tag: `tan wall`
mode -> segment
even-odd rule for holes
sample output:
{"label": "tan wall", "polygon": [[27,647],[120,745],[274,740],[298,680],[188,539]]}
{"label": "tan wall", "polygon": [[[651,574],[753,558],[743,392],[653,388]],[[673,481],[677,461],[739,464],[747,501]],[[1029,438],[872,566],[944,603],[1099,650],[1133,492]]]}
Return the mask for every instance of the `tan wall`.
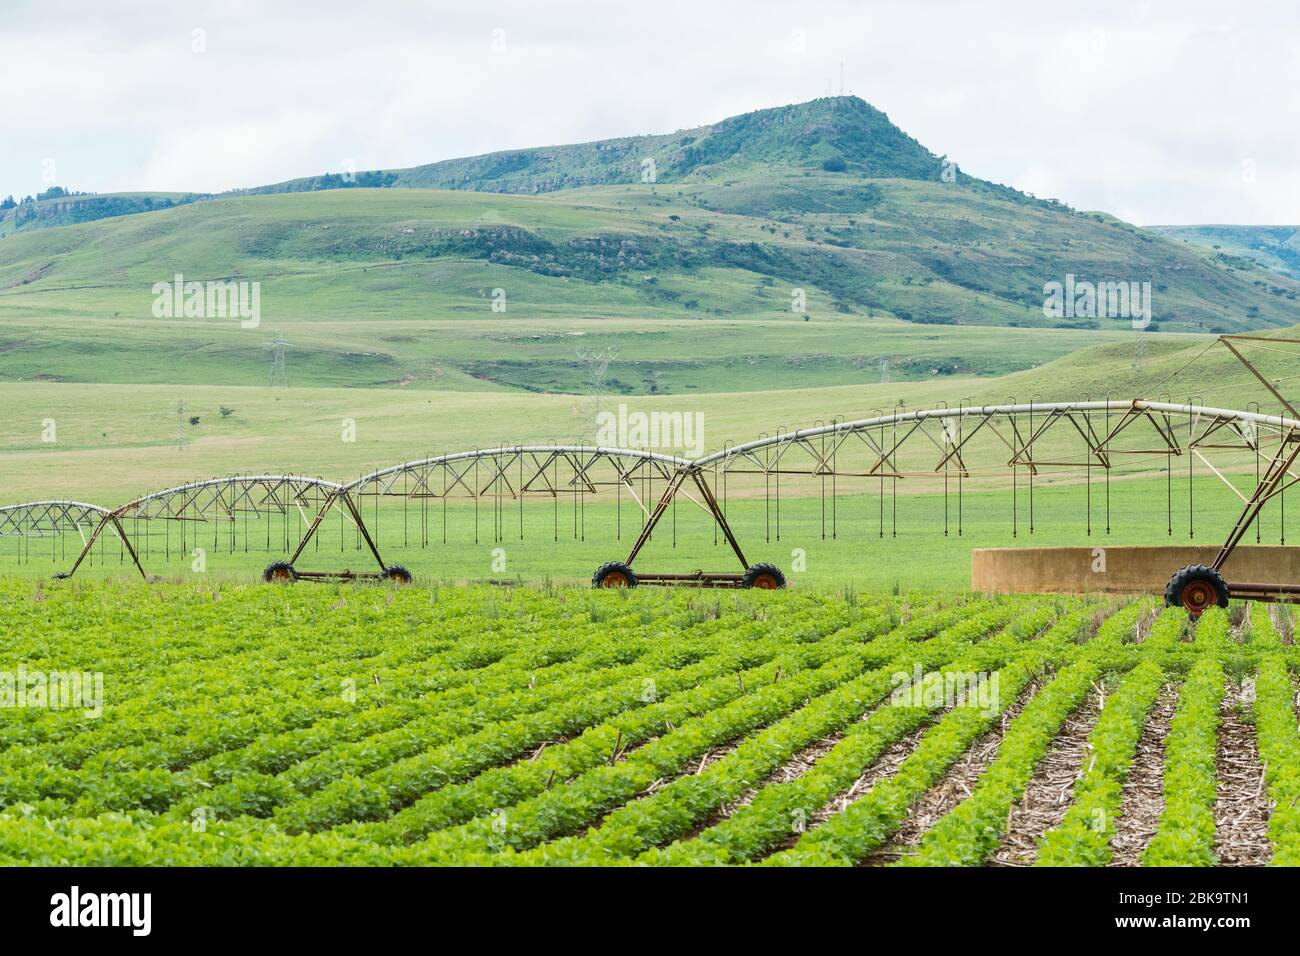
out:
{"label": "tan wall", "polygon": [[[1075,593],[1079,592],[1162,593],[1173,572],[1192,563],[1211,564],[1217,552],[1218,545],[1198,547],[1076,547],[977,549],[972,551],[972,590],[982,593]],[[1300,547],[1242,545],[1236,549],[1225,565],[1224,573],[1228,583],[1300,583]]]}

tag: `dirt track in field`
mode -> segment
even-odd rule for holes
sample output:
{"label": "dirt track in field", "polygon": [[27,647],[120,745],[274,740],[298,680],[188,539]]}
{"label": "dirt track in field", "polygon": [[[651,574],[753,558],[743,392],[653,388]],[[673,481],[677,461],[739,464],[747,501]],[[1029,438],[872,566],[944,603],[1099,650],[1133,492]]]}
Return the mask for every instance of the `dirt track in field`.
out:
{"label": "dirt track in field", "polygon": [[1020,713],[1042,686],[1036,679],[1026,687],[1015,702],[1003,714],[996,725],[977,739],[937,784],[929,789],[910,809],[908,816],[890,842],[869,856],[866,865],[885,865],[893,862],[915,849],[926,831],[971,794],[979,778],[994,761],[1008,726]]}
{"label": "dirt track in field", "polygon": [[1044,833],[1061,822],[1072,800],[1074,785],[1079,776],[1087,746],[1087,739],[1098,719],[1104,697],[1104,688],[1094,687],[1073,714],[1067,719],[1040,762],[1021,799],[1010,811],[1007,832],[1000,847],[988,861],[990,865],[1011,866],[1030,866],[1036,857],[1038,844]]}
{"label": "dirt track in field", "polygon": [[[892,776],[904,760],[916,749],[921,739],[934,723],[932,719],[886,748],[881,754],[848,789],[838,794],[811,815],[806,825],[809,830],[845,809],[854,801],[867,793],[880,781]],[[791,848],[799,839],[801,834],[793,834],[771,852]],[[810,748],[804,753],[819,760],[829,750],[829,746],[814,755],[819,748]]]}
{"label": "dirt track in field", "polygon": [[852,803],[870,791],[878,782],[894,775],[898,768],[915,749],[932,724],[928,723],[890,745],[871,766],[854,783],[849,789],[837,795],[825,806],[816,811],[809,820],[810,827],[819,824],[845,809]]}
{"label": "dirt track in field", "polygon": [[1214,809],[1216,828],[1215,854],[1221,866],[1266,865],[1272,857],[1272,846],[1267,835],[1271,808],[1257,746],[1255,729],[1242,718],[1249,708],[1243,697],[1243,686],[1228,680],[1220,712],[1220,724],[1217,751],[1217,794]]}
{"label": "dirt track in field", "polygon": [[1161,691],[1139,737],[1133,764],[1124,785],[1112,843],[1112,866],[1139,866],[1141,855],[1156,833],[1164,807],[1163,788],[1164,742],[1177,706],[1178,689],[1167,684]]}
{"label": "dirt track in field", "polygon": [[1284,604],[1276,603],[1269,606],[1270,617],[1284,645],[1290,646],[1294,645],[1294,618],[1290,607]]}
{"label": "dirt track in field", "polygon": [[[852,725],[844,731],[836,732],[820,739],[797,753],[755,786],[749,789],[734,802],[723,807],[715,817],[697,829],[702,830],[730,816],[751,803],[760,791],[771,785],[791,782],[806,774],[845,738]],[[887,696],[861,714],[854,724],[868,720],[882,708],[891,705]],[[932,722],[927,720],[926,727]]]}

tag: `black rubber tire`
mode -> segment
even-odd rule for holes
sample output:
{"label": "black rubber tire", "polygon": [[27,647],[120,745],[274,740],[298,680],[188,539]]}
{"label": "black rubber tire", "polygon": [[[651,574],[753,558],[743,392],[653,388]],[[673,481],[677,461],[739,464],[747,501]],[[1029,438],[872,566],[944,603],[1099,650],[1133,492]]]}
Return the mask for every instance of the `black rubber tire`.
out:
{"label": "black rubber tire", "polygon": [[289,584],[294,583],[298,580],[298,576],[292,564],[284,561],[276,561],[268,565],[264,570],[262,576],[264,582]]}
{"label": "black rubber tire", "polygon": [[1229,589],[1222,575],[1213,568],[1203,565],[1191,565],[1181,569],[1172,576],[1166,588],[1165,597],[1166,606],[1184,607],[1193,618],[1197,618],[1212,605],[1227,608],[1229,601]]}
{"label": "black rubber tire", "polygon": [[609,562],[600,566],[592,577],[592,588],[615,588],[619,587],[636,588],[638,581],[635,573],[629,564],[621,562]]}
{"label": "black rubber tire", "polygon": [[747,589],[755,588],[762,589],[784,589],[786,585],[786,580],[781,570],[776,565],[761,563],[752,566],[746,570],[741,582],[741,587]]}
{"label": "black rubber tire", "polygon": [[398,585],[403,586],[411,584],[413,580],[412,574],[405,566],[399,565],[392,565],[385,568],[381,576],[383,580],[390,581]]}

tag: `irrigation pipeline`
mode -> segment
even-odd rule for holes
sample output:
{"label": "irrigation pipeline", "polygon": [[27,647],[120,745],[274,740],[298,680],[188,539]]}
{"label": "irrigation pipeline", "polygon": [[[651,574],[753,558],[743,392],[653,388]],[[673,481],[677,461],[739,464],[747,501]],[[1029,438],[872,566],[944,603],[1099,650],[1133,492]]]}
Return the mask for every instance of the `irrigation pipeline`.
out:
{"label": "irrigation pipeline", "polygon": [[[1235,546],[1264,505],[1295,482],[1293,450],[1300,449],[1300,419],[1198,404],[1139,400],[1016,403],[879,411],[868,418],[823,422],[791,431],[780,430],[694,459],[640,449],[571,444],[503,446],[422,457],[376,470],[344,483],[310,476],[264,474],[207,479],[156,491],[114,508],[59,499],[0,507],[0,537],[18,537],[20,559],[31,559],[31,539],[61,538],[55,560],[63,560],[69,534],[82,545],[69,572],[114,550],[120,563],[132,562],[142,575],[156,548],[167,558],[198,546],[201,533],[210,533],[213,548],[250,549],[250,518],[266,521],[259,543],[269,552],[282,551],[292,566],[309,548],[321,552],[326,517],[339,517],[339,543],[368,551],[383,576],[387,569],[379,545],[379,498],[401,499],[403,545],[412,540],[412,508],[421,548],[439,533],[447,541],[447,502],[460,498],[474,502],[474,535],[478,541],[481,503],[489,504],[492,540],[504,540],[509,502],[518,504],[518,533],[523,538],[525,498],[551,500],[553,538],[560,540],[562,503],[572,511],[572,534],[585,541],[587,498],[613,492],[617,539],[622,540],[625,506],[641,515],[637,538],[625,564],[629,567],[666,516],[676,545],[678,503],[696,506],[710,516],[715,542],[725,542],[747,568],[744,550],[728,519],[733,486],[764,498],[764,540],[782,539],[781,497],[795,479],[812,479],[821,501],[820,533],[824,539],[840,536],[839,497],[858,481],[879,495],[875,530],[880,537],[899,534],[898,485],[933,483],[943,491],[943,534],[963,535],[970,483],[993,478],[1011,483],[1011,533],[1019,535],[1024,500],[1031,534],[1036,527],[1036,482],[1047,471],[1079,473],[1084,477],[1087,532],[1091,536],[1095,519],[1111,530],[1111,472],[1141,468],[1164,471],[1167,530],[1173,535],[1176,460],[1186,459],[1188,532],[1194,534],[1193,480],[1199,471],[1223,481],[1244,504],[1229,540]],[[1244,468],[1256,476],[1254,492],[1245,495],[1227,476]],[[1094,506],[1093,483],[1100,472],[1103,496]],[[150,528],[163,524],[161,548]]]}

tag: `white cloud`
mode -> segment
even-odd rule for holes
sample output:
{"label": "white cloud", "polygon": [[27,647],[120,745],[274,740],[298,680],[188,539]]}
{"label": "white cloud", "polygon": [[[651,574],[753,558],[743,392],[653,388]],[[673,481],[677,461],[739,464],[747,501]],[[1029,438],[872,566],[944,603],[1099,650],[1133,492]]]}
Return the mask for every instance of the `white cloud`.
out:
{"label": "white cloud", "polygon": [[[214,117],[199,122],[170,125],[159,133],[155,145],[135,184],[121,183],[120,187],[167,191],[185,191],[195,182],[203,183],[205,191],[222,191],[251,183],[280,181],[319,170],[334,121],[326,113],[298,111],[256,122],[244,122]],[[327,166],[335,170],[343,168],[345,156],[330,156]]]}

